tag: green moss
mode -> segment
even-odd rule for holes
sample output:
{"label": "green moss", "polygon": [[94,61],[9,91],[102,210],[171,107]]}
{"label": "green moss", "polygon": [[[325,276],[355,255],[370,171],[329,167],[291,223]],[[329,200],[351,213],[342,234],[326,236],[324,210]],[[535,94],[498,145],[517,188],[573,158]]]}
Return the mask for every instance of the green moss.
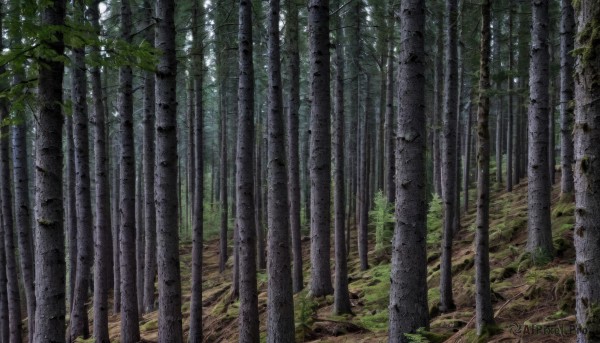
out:
{"label": "green moss", "polygon": [[85,339],[82,337],[78,337],[77,339],[76,337],[75,343],[94,343],[96,342],[95,338],[91,337],[92,338]]}
{"label": "green moss", "polygon": [[440,300],[440,291],[438,287],[433,287],[435,288],[430,288],[428,291],[428,308],[430,316],[430,317],[434,317],[438,314],[439,310]]}
{"label": "green moss", "polygon": [[580,31],[577,38],[580,47],[572,52],[576,55],[580,56],[584,64],[584,67],[589,63],[593,62],[597,55],[600,44],[600,20],[597,19],[597,14],[589,16],[592,18]]}
{"label": "green moss", "polygon": [[439,334],[427,331],[423,328],[419,328],[416,333],[412,334],[405,334],[405,336],[408,340],[408,342],[415,343],[441,343],[447,340],[451,335],[449,334]]}
{"label": "green moss", "polygon": [[146,332],[156,330],[158,329],[158,323],[157,319],[152,319],[140,326],[140,332]]}
{"label": "green moss", "polygon": [[481,329],[481,333],[479,335],[475,329],[467,331],[467,332],[464,336],[464,341],[466,342],[481,343],[485,343],[489,341],[491,337],[501,332],[502,331],[500,327],[496,325],[486,325]]}
{"label": "green moss", "polygon": [[370,311],[366,314],[357,317],[357,321],[359,322],[361,326],[368,330],[372,332],[384,332],[388,330],[388,325],[389,315],[388,308],[377,311]]}
{"label": "green moss", "polygon": [[600,340],[600,305],[596,303],[592,303],[587,309],[587,317],[585,322],[586,336],[590,342],[595,342]]}

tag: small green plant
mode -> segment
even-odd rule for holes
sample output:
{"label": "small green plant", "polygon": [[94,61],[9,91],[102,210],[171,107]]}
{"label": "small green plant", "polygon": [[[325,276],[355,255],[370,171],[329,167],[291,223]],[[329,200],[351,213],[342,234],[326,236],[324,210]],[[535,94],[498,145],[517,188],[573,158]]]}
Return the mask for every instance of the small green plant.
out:
{"label": "small green plant", "polygon": [[394,205],[388,201],[380,189],[376,194],[374,200],[374,209],[369,212],[372,222],[375,226],[376,236],[376,240],[375,251],[382,251],[385,247],[385,242],[390,242],[393,232],[392,226],[387,225],[394,222]]}
{"label": "small green plant", "polygon": [[438,245],[441,241],[443,213],[442,201],[438,194],[434,194],[429,204],[427,219],[427,227],[428,231],[427,238],[427,245]]}

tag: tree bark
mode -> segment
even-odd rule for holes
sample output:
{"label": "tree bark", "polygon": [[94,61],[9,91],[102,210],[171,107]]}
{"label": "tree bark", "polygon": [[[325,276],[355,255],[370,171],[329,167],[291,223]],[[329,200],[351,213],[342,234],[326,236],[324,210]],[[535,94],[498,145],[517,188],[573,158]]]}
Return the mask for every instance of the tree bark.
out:
{"label": "tree bark", "polygon": [[508,17],[509,15],[508,32],[508,81],[507,79],[508,105],[507,142],[507,166],[506,189],[507,192],[512,192],[514,180],[513,164],[514,156],[513,139],[514,141],[514,124],[513,101],[514,75],[513,74],[514,61],[513,50],[513,1],[509,0],[509,10]]}
{"label": "tree bark", "polygon": [[[482,21],[481,32],[480,65],[478,119],[477,134],[478,140],[477,163],[477,214],[476,223],[477,227],[475,241],[476,248],[475,265],[476,271],[475,275],[476,291],[476,318],[477,334],[482,335],[495,323],[491,298],[489,254],[489,213],[490,191],[490,142],[489,123],[490,101],[488,93],[490,86],[490,66],[489,68],[491,37],[490,27],[491,7],[490,0],[484,0],[481,9]],[[495,152],[500,155],[501,148]],[[496,147],[502,147],[498,143]]]}
{"label": "tree bark", "polygon": [[[394,49],[394,21],[390,18],[389,23],[387,67],[386,84],[385,126],[384,138],[385,162],[385,187],[387,194],[387,199],[389,203],[395,203],[395,188],[394,177],[395,173],[394,150],[394,140],[395,136],[394,125],[394,61],[393,53]],[[389,6],[393,7],[393,2],[391,2]],[[394,10],[390,8],[390,13]]]}
{"label": "tree bark", "polygon": [[561,195],[567,195],[573,193],[574,188],[573,167],[574,160],[573,153],[573,139],[572,135],[573,125],[573,73],[574,57],[570,54],[574,46],[575,22],[574,17],[574,11],[570,1],[565,0],[561,0],[560,58],[560,125],[561,147]]}
{"label": "tree bark", "polygon": [[[472,130],[472,108],[473,106],[471,101],[466,112],[465,125],[465,156],[463,174],[463,187],[464,195],[463,202],[464,200],[463,211],[466,213],[469,207],[469,187],[471,182],[470,177],[471,152]],[[473,94],[471,97],[474,98]]]}
{"label": "tree bark", "polygon": [[[121,342],[138,342],[140,337],[139,328],[139,318],[137,302],[136,275],[136,249],[135,206],[136,202],[135,195],[135,151],[133,125],[132,67],[128,65],[122,65],[119,71],[119,81],[120,85],[119,94],[120,132],[121,153],[119,162],[120,166],[120,236],[119,241],[121,282],[120,286],[121,296]],[[121,4],[121,32],[122,38],[126,43],[131,43],[131,30],[132,26],[131,11],[129,0],[123,0]]]}
{"label": "tree bark", "polygon": [[576,267],[576,312],[578,327],[577,342],[597,342],[600,338],[600,319],[597,312],[600,307],[600,296],[598,292],[600,285],[600,265],[596,262],[600,257],[600,250],[597,243],[600,239],[600,202],[599,198],[600,176],[598,172],[600,165],[600,127],[598,127],[600,110],[600,90],[598,86],[600,58],[598,54],[598,24],[600,20],[600,5],[597,1],[583,0],[574,5],[577,14],[578,36],[575,46],[577,53],[577,61],[575,67],[575,128],[574,132],[575,166],[575,231]]}
{"label": "tree bark", "polygon": [[333,293],[330,262],[330,204],[331,170],[330,107],[330,64],[329,41],[329,0],[310,0],[308,6],[308,20],[310,63],[310,87],[311,99],[310,141],[311,217],[311,254],[312,276],[310,288],[311,295],[317,297]]}
{"label": "tree bark", "polygon": [[136,239],[136,287],[138,310],[140,317],[144,312],[143,302],[144,278],[144,269],[145,265],[144,260],[144,233],[143,210],[144,199],[142,189],[143,181],[144,183],[142,172],[142,161],[138,160],[136,164],[136,189],[135,202],[136,200],[135,209],[136,231],[135,237]]}
{"label": "tree bark", "polygon": [[394,343],[410,341],[404,334],[413,333],[419,328],[429,328],[429,320],[427,299],[426,242],[426,170],[425,161],[426,127],[425,104],[425,48],[424,43],[425,21],[425,0],[420,0],[402,1],[399,14],[400,30],[404,48],[400,50],[399,63],[398,91],[399,99],[396,147],[396,204],[395,208],[396,218],[392,252],[392,261],[389,312],[389,342]]}
{"label": "tree bark", "polygon": [[227,119],[227,113],[224,101],[226,87],[221,86],[220,97],[220,148],[221,152],[220,163],[220,175],[219,186],[221,214],[220,219],[219,266],[219,270],[222,274],[225,270],[228,257],[228,219],[227,190]]}
{"label": "tree bark", "polygon": [[73,135],[73,116],[65,116],[65,125],[66,153],[67,153],[65,170],[67,179],[66,191],[67,191],[65,208],[64,210],[67,216],[66,221],[67,228],[68,254],[68,262],[69,282],[68,287],[69,293],[68,302],[69,310],[71,309],[74,301],[74,297],[77,262],[77,226],[76,203],[75,197],[76,193],[75,153]]}
{"label": "tree bark", "polygon": [[358,249],[360,265],[360,269],[363,271],[368,269],[368,224],[369,196],[369,189],[368,185],[369,179],[369,174],[368,169],[370,165],[368,159],[368,149],[370,145],[368,142],[369,136],[369,114],[371,109],[370,84],[370,78],[366,74],[365,81],[365,91],[366,95],[364,115],[362,119],[359,116],[359,130],[358,147],[359,151],[358,160],[358,182],[357,193],[358,206],[357,211],[358,215],[357,236]]}
{"label": "tree bark", "polygon": [[550,218],[550,202],[551,192],[548,163],[548,151],[549,147],[548,122],[549,101],[548,97],[549,71],[548,36],[548,1],[531,0],[532,8],[530,79],[529,83],[530,89],[530,98],[528,118],[529,141],[528,148],[528,232],[527,249],[534,258],[551,256],[553,252],[552,236]]}
{"label": "tree bark", "polygon": [[[41,56],[39,65],[38,88],[38,102],[39,110],[36,123],[35,182],[36,242],[35,267],[36,301],[36,326],[34,341],[60,343],[65,342],[65,262],[62,196],[62,165],[63,157],[61,136],[63,123],[62,105],[63,97],[62,85],[64,70],[62,59],[51,59]],[[65,0],[55,0],[50,2],[42,9],[41,24],[46,27],[61,27],[65,20]],[[42,42],[52,51],[53,56],[64,56],[64,43],[62,31],[57,29]]]}
{"label": "tree bark", "polygon": [[444,50],[444,18],[443,11],[440,9],[438,16],[436,39],[436,58],[434,74],[434,102],[433,139],[433,184],[435,193],[442,197],[442,139],[441,135],[443,123],[443,98],[444,72],[443,68]]}
{"label": "tree bark", "polygon": [[458,64],[457,57],[457,0],[446,0],[445,33],[445,50],[444,93],[445,97],[443,106],[442,165],[442,188],[444,207],[444,218],[440,275],[440,312],[448,312],[454,308],[452,292],[452,277],[451,266],[453,234],[455,230],[456,201],[456,155],[457,151],[456,147],[457,95]]}
{"label": "tree bark", "polygon": [[267,310],[267,342],[274,343],[295,342],[294,312],[290,258],[289,233],[290,215],[288,205],[288,179],[286,161],[284,115],[282,105],[282,84],[281,77],[279,23],[280,9],[280,0],[270,0],[268,16],[268,155],[268,250],[268,258],[267,273],[269,277],[268,281]]}
{"label": "tree bark", "polygon": [[[239,325],[239,342],[256,342],[260,340],[259,327],[256,269],[256,231],[254,219],[254,170],[253,166],[254,112],[254,80],[252,26],[252,13],[251,2],[247,0],[239,0],[239,29],[238,34],[239,50],[239,63],[238,114],[237,118],[238,126],[236,161],[236,204],[237,250],[239,267],[239,294],[240,302]],[[274,277],[271,273],[269,280]]]}
{"label": "tree bark", "polygon": [[[109,249],[111,242],[111,228],[110,205],[109,201],[110,195],[108,171],[108,159],[106,145],[106,134],[105,111],[102,90],[101,74],[99,66],[95,66],[91,69],[92,93],[94,101],[94,108],[92,120],[95,129],[94,136],[95,194],[95,208],[96,212],[94,234],[95,239],[94,252],[94,272],[93,319],[93,335],[96,343],[109,343],[108,318],[108,290],[110,286],[108,275],[110,266]],[[91,20],[96,34],[100,35],[99,12],[99,0],[97,0],[89,7]],[[99,58],[99,50],[96,46],[92,50],[93,55]]]}
{"label": "tree bark", "polygon": [[[345,213],[345,209],[344,148],[344,67],[345,67],[343,41],[344,41],[343,32],[338,18],[332,18],[334,22],[332,26],[336,33],[335,40],[335,64],[334,107],[333,147],[334,207],[334,223],[335,267],[334,290],[334,300],[333,313],[337,315],[351,313],[351,305],[349,296],[346,242]],[[392,115],[386,112],[386,120],[391,120]],[[391,130],[388,126],[387,134],[391,136]],[[335,3],[336,7],[340,5],[340,0]],[[388,103],[388,107],[392,107],[392,103]],[[387,58],[393,63],[391,57]],[[385,100],[391,100],[389,96]],[[388,90],[392,87],[388,85]],[[391,81],[388,77],[387,82]]]}
{"label": "tree bark", "polygon": [[195,128],[194,135],[194,162],[193,175],[194,181],[193,204],[192,223],[193,227],[192,238],[193,243],[192,250],[192,292],[191,297],[189,343],[201,343],[203,338],[202,322],[202,299],[203,227],[204,185],[204,132],[203,95],[204,59],[202,35],[204,34],[204,20],[203,4],[198,0],[193,2],[192,13],[192,21],[193,57],[192,55],[194,86],[194,124]]}
{"label": "tree bark", "polygon": [[[88,126],[87,83],[85,60],[85,46],[73,48],[72,56],[73,60],[71,70],[72,76],[73,134],[75,156],[75,171],[76,177],[75,182],[76,190],[75,195],[77,218],[77,259],[75,287],[70,319],[70,340],[73,341],[78,337],[88,338],[89,334],[87,311],[87,306],[91,266],[93,262],[93,236],[90,185]],[[76,0],[74,4],[74,21],[80,24],[84,23],[84,4],[82,0]]]}
{"label": "tree bark", "polygon": [[286,54],[288,61],[289,78],[288,117],[288,185],[289,193],[290,229],[292,241],[293,262],[292,275],[294,293],[301,291],[304,287],[303,274],[300,208],[301,208],[300,187],[299,134],[300,81],[300,62],[298,40],[298,6],[293,0],[286,0],[286,30],[285,34],[287,49]]}
{"label": "tree bark", "polygon": [[113,252],[113,313],[120,313],[121,309],[121,289],[120,252],[120,228],[121,224],[120,211],[120,181],[121,167],[120,162],[121,148],[117,141],[114,148],[115,152],[114,163],[115,165],[113,179],[114,184],[113,195],[113,238],[112,242]]}
{"label": "tree bark", "polygon": [[156,31],[155,42],[160,53],[160,57],[156,73],[156,139],[155,190],[157,227],[158,265],[159,314],[158,327],[159,332],[158,341],[166,343],[178,343],[182,341],[181,284],[179,254],[179,235],[177,227],[177,219],[178,215],[176,183],[177,169],[177,143],[176,120],[177,107],[176,94],[176,80],[177,68],[175,44],[176,32],[174,19],[175,7],[175,0],[156,0]]}

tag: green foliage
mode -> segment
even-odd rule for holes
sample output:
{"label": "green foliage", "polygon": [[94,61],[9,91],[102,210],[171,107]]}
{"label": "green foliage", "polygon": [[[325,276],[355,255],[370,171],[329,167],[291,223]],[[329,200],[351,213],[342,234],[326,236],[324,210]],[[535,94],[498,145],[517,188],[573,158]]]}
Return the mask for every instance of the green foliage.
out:
{"label": "green foliage", "polygon": [[438,194],[434,194],[429,204],[427,219],[427,227],[428,231],[427,238],[427,244],[430,246],[434,246],[436,247],[440,244],[442,236],[442,228],[443,212],[442,201]]}
{"label": "green foliage", "polygon": [[385,244],[391,240],[393,233],[393,226],[387,224],[394,223],[394,204],[388,202],[382,191],[380,189],[376,194],[374,200],[374,209],[369,212],[372,222],[375,226],[376,236],[376,241],[375,250],[380,251],[385,248]]}
{"label": "green foliage", "polygon": [[408,340],[408,342],[415,343],[439,343],[443,342],[447,339],[449,335],[442,335],[433,333],[428,331],[424,328],[419,328],[416,333],[412,334],[405,334],[405,336]]}
{"label": "green foliage", "polygon": [[203,203],[204,209],[203,213],[204,235],[204,239],[208,240],[215,237],[219,236],[221,207],[219,203],[213,203],[206,201]]}

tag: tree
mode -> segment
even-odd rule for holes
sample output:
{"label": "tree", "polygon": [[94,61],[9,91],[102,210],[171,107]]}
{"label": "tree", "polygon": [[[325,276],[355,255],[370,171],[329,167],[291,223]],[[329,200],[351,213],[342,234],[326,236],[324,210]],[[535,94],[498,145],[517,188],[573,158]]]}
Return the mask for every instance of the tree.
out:
{"label": "tree", "polygon": [[[108,318],[108,290],[110,286],[109,280],[111,233],[110,205],[109,201],[110,195],[108,172],[108,160],[106,138],[105,105],[103,99],[101,73],[99,66],[93,66],[91,70],[92,91],[94,106],[92,121],[94,126],[94,147],[95,185],[95,212],[96,210],[94,233],[95,240],[94,251],[94,294],[93,298],[94,318],[93,336],[97,343],[109,343]],[[90,19],[96,34],[100,35],[99,12],[99,0],[95,0],[89,8]],[[92,47],[93,58],[100,59],[99,47]]]}
{"label": "tree", "polygon": [[570,1],[562,0],[561,3],[560,58],[560,108],[561,164],[561,194],[566,195],[572,193],[574,188],[573,169],[573,140],[572,136],[573,116],[573,72],[574,58],[571,53],[573,49],[575,28],[574,11]]}
{"label": "tree", "polygon": [[194,122],[195,126],[194,137],[195,142],[194,157],[195,165],[193,169],[194,180],[193,213],[193,232],[192,237],[193,241],[192,252],[192,290],[190,312],[190,324],[189,343],[201,343],[203,338],[202,323],[202,278],[203,228],[204,174],[204,117],[203,98],[204,56],[201,36],[204,32],[203,28],[204,20],[203,5],[197,0],[193,2],[192,15],[192,35],[193,43],[192,50],[194,92]]}
{"label": "tree", "polygon": [[300,96],[300,64],[298,34],[298,6],[296,2],[292,0],[286,0],[286,15],[285,36],[287,49],[286,54],[288,62],[289,77],[288,118],[288,171],[289,209],[290,217],[289,222],[292,241],[293,263],[292,273],[293,287],[293,291],[296,293],[302,290],[304,286],[303,278],[300,211],[301,204],[300,193],[300,170],[299,147],[299,118]]}
{"label": "tree", "polygon": [[65,0],[55,0],[46,3],[41,9],[41,23],[45,28],[45,32],[42,36],[42,45],[52,53],[40,55],[38,82],[38,102],[39,110],[36,123],[35,151],[35,199],[36,223],[35,234],[36,238],[35,267],[36,301],[37,305],[35,318],[36,328],[34,338],[34,342],[65,342],[65,264],[62,195],[62,133],[63,119],[62,106],[63,96],[62,85],[64,70],[64,47],[63,32],[60,28],[65,23]]}
{"label": "tree", "polygon": [[238,232],[239,266],[240,273],[239,278],[240,313],[239,318],[239,342],[259,342],[259,333],[258,306],[256,268],[256,237],[254,211],[254,170],[253,166],[254,112],[254,71],[252,53],[253,48],[252,31],[252,9],[250,0],[239,0],[239,30],[238,34],[239,52],[238,125],[236,164],[236,224]]}
{"label": "tree", "polygon": [[481,33],[479,91],[477,138],[478,142],[477,161],[477,215],[476,222],[477,228],[475,240],[476,250],[475,264],[476,272],[476,316],[477,334],[481,335],[494,324],[494,317],[491,296],[489,254],[489,205],[490,199],[489,195],[490,187],[490,142],[489,123],[490,102],[488,93],[490,86],[490,68],[489,63],[490,59],[491,39],[490,25],[491,7],[490,0],[484,0],[481,9],[482,20]]}
{"label": "tree", "polygon": [[[32,240],[31,210],[29,188],[29,171],[27,149],[27,134],[29,125],[25,116],[25,111],[17,106],[13,106],[13,112],[18,122],[11,127],[12,165],[12,174],[14,190],[14,213],[17,232],[20,267],[27,308],[29,342],[33,343],[35,328],[35,296]],[[11,47],[15,49],[21,49],[21,27],[19,26],[10,31]],[[13,85],[18,85],[24,80],[24,67],[16,62],[13,66]],[[22,13],[21,1],[13,1],[11,11],[16,14]]]}
{"label": "tree", "polygon": [[267,342],[295,342],[294,316],[289,239],[289,225],[290,221],[288,203],[288,179],[286,162],[284,116],[282,105],[282,92],[279,25],[280,5],[280,0],[269,0],[268,29],[268,157],[268,251],[267,272],[269,276],[268,282],[267,309]]}
{"label": "tree", "polygon": [[550,221],[550,200],[551,192],[548,163],[549,136],[548,132],[549,90],[548,92],[549,76],[548,28],[549,21],[547,1],[532,0],[532,14],[530,62],[530,98],[528,120],[528,206],[528,232],[527,249],[534,258],[552,256],[553,250],[552,235]]}
{"label": "tree", "polygon": [[[335,67],[334,104],[333,171],[334,181],[333,185],[334,189],[334,236],[335,258],[334,301],[333,314],[342,314],[351,313],[351,306],[348,287],[348,274],[346,244],[346,238],[345,217],[344,148],[344,128],[345,124],[344,117],[344,64],[343,31],[340,25],[340,21],[335,16],[332,21],[335,34]],[[341,1],[336,1],[335,5],[339,6]]]}
{"label": "tree", "polygon": [[177,223],[178,214],[177,201],[177,175],[176,86],[176,77],[177,67],[176,60],[175,39],[176,33],[174,20],[175,0],[156,0],[156,31],[155,42],[160,55],[156,73],[156,139],[155,188],[158,264],[159,316],[158,324],[159,334],[158,341],[168,343],[177,343],[182,341],[181,286],[179,254],[179,233]]}
{"label": "tree", "polygon": [[[89,334],[87,307],[90,273],[91,266],[93,262],[93,236],[89,168],[89,146],[87,93],[88,95],[85,59],[85,45],[81,43],[72,48],[72,65],[71,69],[72,83],[73,123],[73,136],[75,152],[75,169],[76,177],[75,182],[76,190],[75,194],[77,218],[77,258],[75,287],[70,319],[70,340],[74,341],[78,337],[88,338]],[[84,0],[77,0],[73,2],[74,9],[73,16],[76,25],[84,25]]]}
{"label": "tree", "polygon": [[394,19],[393,10],[394,1],[390,0],[389,5],[390,18],[388,21],[388,34],[387,41],[388,41],[386,85],[385,115],[384,119],[385,125],[384,139],[385,161],[385,170],[384,175],[388,202],[395,203],[395,195],[394,178],[395,170],[394,147],[394,139],[395,137],[394,126],[394,58],[393,54],[394,48]]}
{"label": "tree", "polygon": [[311,295],[317,297],[334,293],[331,278],[330,255],[330,192],[331,178],[330,105],[330,64],[329,41],[329,0],[310,0],[308,6],[308,22],[310,61],[310,91],[312,100],[311,105],[310,134],[310,171],[311,187],[310,191],[311,201],[311,254],[312,276],[310,288]]}
{"label": "tree", "polygon": [[514,137],[514,124],[513,101],[514,76],[512,75],[514,66],[513,45],[513,17],[512,0],[509,0],[508,37],[508,78],[507,82],[508,102],[507,140],[507,166],[506,189],[507,192],[512,192],[514,180],[513,164],[514,158],[514,149],[513,145]]}
{"label": "tree", "polygon": [[456,184],[457,175],[456,162],[456,140],[458,71],[457,50],[457,0],[446,0],[445,29],[445,52],[444,81],[443,124],[442,147],[442,189],[444,205],[444,216],[440,273],[440,312],[451,311],[454,307],[452,292],[452,275],[451,266],[453,234],[455,230],[456,200],[457,189]]}
{"label": "tree", "polygon": [[[119,162],[120,166],[120,236],[119,240],[120,260],[120,274],[121,314],[121,342],[138,342],[140,337],[139,328],[139,317],[137,300],[136,275],[135,201],[135,153],[133,123],[133,100],[132,87],[133,79],[131,65],[123,64],[119,70],[119,79],[120,87],[119,92],[120,138],[121,148]],[[131,10],[129,0],[123,0],[121,4],[121,31],[122,39],[129,44],[132,40],[131,31],[132,27]]]}
{"label": "tree", "polygon": [[575,221],[574,234],[576,254],[575,270],[576,274],[576,312],[578,328],[578,342],[596,342],[600,336],[600,327],[598,323],[598,308],[600,308],[600,297],[597,291],[600,286],[600,266],[596,262],[600,257],[600,250],[597,243],[600,239],[600,205],[599,196],[600,174],[597,169],[600,165],[600,129],[598,122],[600,90],[597,83],[599,75],[600,56],[597,52],[598,46],[598,24],[600,20],[600,2],[588,0],[582,0],[574,5],[577,18],[578,37],[575,44],[575,50],[577,58],[575,66],[575,117],[574,140],[575,162]]}
{"label": "tree", "polygon": [[[145,246],[145,252],[144,259],[145,263],[144,276],[144,311],[149,312],[154,309],[154,303],[156,271],[156,213],[154,193],[155,189],[154,185],[155,181],[154,175],[155,157],[155,80],[154,73],[149,71],[145,73],[144,82],[143,119],[143,144],[142,148],[143,162],[144,192],[144,199],[145,203],[144,210]],[[152,22],[153,9],[150,0],[144,0],[144,11],[146,24],[150,26]],[[149,46],[154,46],[154,30],[147,29],[144,39]]]}
{"label": "tree", "polygon": [[426,196],[425,152],[426,136],[425,93],[425,48],[424,43],[425,21],[425,0],[420,0],[402,1],[399,14],[400,31],[403,44],[398,61],[399,72],[398,81],[399,102],[396,141],[396,219],[393,242],[389,312],[389,341],[393,343],[408,342],[407,333],[414,333],[419,327],[428,328],[429,322],[427,296],[426,217],[427,213]]}

